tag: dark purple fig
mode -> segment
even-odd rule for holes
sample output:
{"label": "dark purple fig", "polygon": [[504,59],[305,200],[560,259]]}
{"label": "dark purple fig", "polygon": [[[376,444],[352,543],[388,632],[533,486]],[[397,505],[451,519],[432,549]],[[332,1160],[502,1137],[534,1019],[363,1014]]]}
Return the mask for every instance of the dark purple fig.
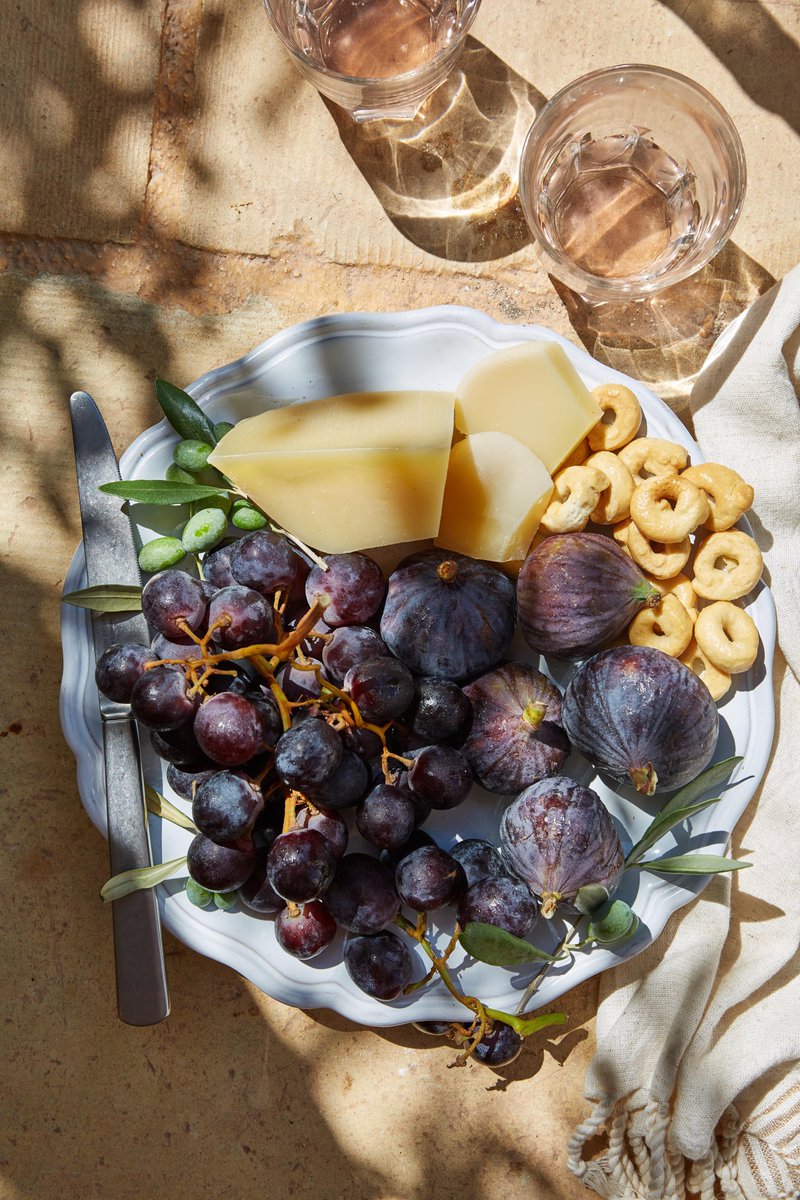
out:
{"label": "dark purple fig", "polygon": [[638,566],[607,536],[576,532],[547,537],[528,555],[520,571],[517,588],[520,625],[526,640],[533,649],[541,653],[567,659],[583,659],[609,645],[629,624],[638,611],[644,606],[659,603],[660,593],[644,576]]}
{"label": "dark purple fig", "polygon": [[477,779],[488,790],[502,794],[517,793],[527,786],[560,770],[570,750],[569,740],[562,726],[562,698],[560,692],[542,673],[525,664],[514,662],[504,665],[474,681],[463,689],[472,706],[473,718],[469,734],[462,748]]}
{"label": "dark purple fig", "polygon": [[508,808],[501,819],[500,842],[505,861],[541,900],[541,916],[551,918],[560,902],[573,903],[579,889],[590,884],[603,886],[610,895],[615,889],[623,872],[624,857],[620,841],[608,812],[595,792],[564,776],[539,781],[525,790]]}
{"label": "dark purple fig", "polygon": [[390,576],[379,633],[392,653],[418,674],[461,681],[497,665],[507,650],[514,632],[516,607],[513,583],[494,566],[449,551],[431,549],[409,557]]}
{"label": "dark purple fig", "polygon": [[602,652],[580,666],[566,689],[563,708],[564,724],[574,745],[599,769],[621,780],[631,780],[637,791],[646,795],[678,788],[692,780],[709,764],[717,743],[719,724],[718,710],[706,687],[695,674],[679,661],[652,647],[618,646]]}

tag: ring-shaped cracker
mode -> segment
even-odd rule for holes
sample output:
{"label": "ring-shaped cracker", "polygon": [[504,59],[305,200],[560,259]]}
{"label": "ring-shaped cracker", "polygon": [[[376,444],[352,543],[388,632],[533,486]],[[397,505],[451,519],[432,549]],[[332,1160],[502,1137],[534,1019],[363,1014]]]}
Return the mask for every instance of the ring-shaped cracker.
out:
{"label": "ring-shaped cracker", "polygon": [[642,411],[638,400],[634,393],[626,386],[614,383],[606,383],[593,388],[591,394],[603,412],[613,414],[613,419],[609,421],[602,420],[590,430],[587,436],[592,451],[615,451],[629,443],[636,435],[641,423]]}
{"label": "ring-shaped cracker", "polygon": [[554,533],[582,531],[588,523],[590,515],[596,506],[603,491],[609,487],[608,477],[601,471],[586,465],[570,466],[554,477],[554,495],[540,521],[540,528],[547,532]]}
{"label": "ring-shaped cracker", "polygon": [[590,456],[584,465],[595,468],[603,473],[609,480],[609,486],[602,494],[590,518],[596,524],[614,524],[628,517],[630,512],[630,504],[634,489],[634,482],[627,468],[617,455],[610,451],[600,451]]}
{"label": "ring-shaped cracker", "polygon": [[676,596],[671,594],[663,594],[660,603],[655,607],[642,609],[633,619],[628,629],[628,637],[631,645],[653,647],[673,657],[679,657],[686,649],[692,639],[693,625],[692,618]]}
{"label": "ring-shaped cracker", "polygon": [[751,537],[739,530],[727,530],[723,532],[710,534],[700,545],[694,562],[694,588],[698,595],[706,599],[731,601],[743,597],[756,585],[763,571],[763,557],[757,544]]}
{"label": "ring-shaped cracker", "polygon": [[667,579],[660,579],[654,576],[650,577],[649,581],[664,595],[672,595],[676,597],[687,612],[694,623],[698,614],[698,598],[691,580],[683,574],[678,574]]}
{"label": "ring-shaped cracker", "polygon": [[701,610],[695,624],[695,638],[699,647],[714,666],[731,674],[743,673],[752,666],[758,654],[759,638],[757,627],[749,614],[730,601],[718,601]]}
{"label": "ring-shaped cracker", "polygon": [[691,544],[688,536],[680,542],[669,545],[648,539],[631,520],[627,530],[626,547],[632,559],[645,571],[659,580],[669,580],[681,572],[688,561],[691,551]]}
{"label": "ring-shaped cracker", "polygon": [[735,471],[723,465],[714,463],[705,463],[689,467],[682,472],[682,477],[687,478],[706,493],[709,505],[709,515],[705,522],[706,526],[713,532],[720,532],[731,528],[740,517],[751,507],[754,497],[754,489]]}
{"label": "ring-shaped cracker", "polygon": [[631,442],[620,450],[620,457],[630,471],[635,483],[639,485],[649,478],[655,477],[676,476],[688,465],[688,452],[683,446],[665,439],[642,437]]}
{"label": "ring-shaped cracker", "polygon": [[676,476],[657,476],[646,480],[636,488],[630,502],[630,515],[639,530],[652,540],[670,544],[679,543],[703,523],[708,514],[708,502],[705,492],[684,478]]}
{"label": "ring-shaped cracker", "polygon": [[731,674],[715,666],[707,657],[700,648],[694,638],[685,651],[680,657],[680,661],[702,680],[707,687],[712,697],[716,701],[720,700],[728,691],[731,685]]}

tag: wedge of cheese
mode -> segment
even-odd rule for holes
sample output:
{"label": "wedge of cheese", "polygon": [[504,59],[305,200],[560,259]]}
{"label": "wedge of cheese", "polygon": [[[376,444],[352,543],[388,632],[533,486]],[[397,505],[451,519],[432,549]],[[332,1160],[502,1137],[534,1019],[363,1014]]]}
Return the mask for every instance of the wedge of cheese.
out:
{"label": "wedge of cheese", "polygon": [[561,346],[552,342],[529,342],[498,351],[479,362],[463,377],[456,389],[456,427],[465,434],[491,431],[504,432],[523,442],[542,462],[551,476],[603,415]]}
{"label": "wedge of cheese", "polygon": [[477,558],[500,562],[524,559],[553,491],[553,482],[542,463],[525,444],[509,434],[491,431],[469,435],[452,447],[445,489],[441,523],[436,540],[436,545]]}
{"label": "wedge of cheese", "polygon": [[433,537],[438,531],[453,428],[454,396],[450,393],[426,391],[387,391],[340,395],[269,410],[238,423],[218,444],[209,460],[277,523],[318,551],[339,553]]}

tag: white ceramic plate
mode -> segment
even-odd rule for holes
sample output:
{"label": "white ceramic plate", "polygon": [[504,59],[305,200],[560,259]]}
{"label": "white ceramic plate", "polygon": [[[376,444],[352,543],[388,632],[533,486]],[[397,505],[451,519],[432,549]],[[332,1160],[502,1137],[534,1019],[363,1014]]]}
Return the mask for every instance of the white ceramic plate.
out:
{"label": "white ceramic plate", "polygon": [[[640,397],[649,433],[685,444],[696,463],[703,457],[677,418],[647,388],[602,365],[564,339],[543,328],[500,324],[479,312],[461,307],[439,307],[403,313],[339,315],[312,320],[280,333],[238,361],[206,374],[188,389],[215,420],[243,418],[271,405],[350,391],[412,388],[452,389],[470,366],[495,350],[518,342],[552,340],[561,344],[589,388],[606,381],[626,382]],[[321,956],[305,964],[284,953],[275,941],[272,921],[241,909],[226,913],[196,909],[187,900],[178,879],[158,887],[161,918],[173,934],[200,953],[230,965],[275,999],[303,1008],[327,1007],[366,1025],[389,1026],[414,1020],[462,1019],[467,1011],[436,981],[412,996],[387,1005],[370,999],[352,985],[341,961],[341,935]],[[774,607],[768,589],[759,585],[746,606],[759,628],[763,647],[759,659],[720,706],[721,728],[716,759],[739,753],[744,760],[721,802],[657,845],[661,855],[695,849],[722,853],[732,828],[752,796],[765,770],[773,733],[773,709],[770,676],[775,633]],[[61,695],[61,720],[67,740],[77,758],[80,798],[97,828],[106,834],[100,727],[88,613],[64,604],[62,620],[64,667]],[[618,894],[634,906],[641,923],[636,937],[617,951],[595,948],[550,971],[536,996],[536,1006],[549,1005],[571,987],[637,953],[658,936],[671,913],[694,898],[708,878],[662,877],[633,869],[626,874]],[[626,850],[638,839],[664,797],[645,800],[624,785],[612,792],[576,752],[567,763],[567,773],[596,789],[612,814]],[[495,840],[499,816],[507,801],[475,789],[473,797],[453,812],[433,814],[426,827],[444,849],[462,838],[481,836]],[[513,1012],[533,972],[492,967],[466,959],[458,950],[451,963],[462,988],[493,1006]],[[121,458],[121,471],[125,478],[162,478],[177,437],[165,421],[141,434]],[[154,862],[184,855],[190,836],[173,825],[150,818]],[[138,508],[143,539],[164,532],[165,511]],[[160,761],[144,746],[145,777],[186,810],[162,780]],[[562,924],[540,921],[530,940],[548,950],[556,944]],[[85,585],[83,555],[79,547],[65,582],[66,592]],[[445,945],[453,913],[443,913],[436,942]],[[563,686],[569,673],[564,664],[553,664],[552,676]],[[536,661],[518,637],[511,655]],[[416,946],[421,976],[427,968]]]}

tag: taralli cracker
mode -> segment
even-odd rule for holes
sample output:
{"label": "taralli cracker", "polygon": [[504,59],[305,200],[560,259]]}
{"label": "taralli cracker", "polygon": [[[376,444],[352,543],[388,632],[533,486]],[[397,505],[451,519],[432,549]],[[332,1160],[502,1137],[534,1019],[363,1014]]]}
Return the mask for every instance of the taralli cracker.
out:
{"label": "taralli cracker", "polygon": [[704,492],[686,479],[676,475],[655,477],[646,480],[635,489],[630,502],[630,516],[641,532],[651,539],[668,544],[679,543],[703,523],[708,514],[708,502]]}
{"label": "taralli cracker", "polygon": [[720,532],[731,528],[752,505],[754,498],[754,490],[734,470],[716,463],[706,463],[688,467],[682,473],[682,477],[687,478],[706,493],[709,505],[709,515],[704,523],[712,532]]}
{"label": "taralli cracker", "polygon": [[555,533],[582,531],[588,523],[590,515],[595,508],[603,491],[609,487],[608,477],[602,472],[591,466],[582,465],[569,467],[559,472],[554,479],[554,495],[540,521],[540,528],[546,532]]}
{"label": "taralli cracker", "polygon": [[632,645],[654,647],[673,657],[679,657],[686,649],[692,638],[693,625],[692,618],[675,595],[664,594],[659,605],[653,608],[645,608],[635,616],[628,629],[629,640]]}
{"label": "taralli cracker", "polygon": [[596,524],[614,524],[628,517],[630,512],[630,503],[634,490],[634,482],[627,468],[617,455],[609,451],[599,451],[591,456],[585,464],[602,472],[609,480],[609,486],[602,494],[590,518]]}
{"label": "taralli cracker", "polygon": [[695,638],[698,645],[710,662],[719,669],[734,674],[746,671],[753,665],[758,654],[759,638],[758,631],[751,617],[741,608],[729,601],[718,601],[701,610],[695,624]]}
{"label": "taralli cracker", "polygon": [[687,536],[679,543],[667,544],[650,540],[640,531],[632,520],[627,529],[626,545],[630,556],[644,571],[660,580],[672,579],[682,571],[689,559],[691,551],[691,542]]}
{"label": "taralli cracker", "polygon": [[731,675],[726,671],[721,670],[710,662],[693,638],[685,651],[680,657],[680,661],[702,680],[707,687],[713,699],[718,702],[728,691],[731,685]]}
{"label": "taralli cracker", "polygon": [[702,542],[696,555],[694,566],[694,588],[698,595],[709,600],[734,600],[743,597],[753,588],[760,578],[763,570],[763,558],[756,542],[749,535],[737,530],[729,530],[712,534]]}
{"label": "taralli cracker", "polygon": [[648,576],[649,581],[664,595],[674,595],[680,602],[691,618],[693,623],[696,619],[698,614],[698,598],[691,581],[688,577],[681,573],[667,579],[660,579],[654,576]]}
{"label": "taralli cracker", "polygon": [[683,446],[663,439],[644,437],[631,442],[620,450],[619,456],[628,468],[637,486],[652,477],[676,476],[688,465],[688,453]]}
{"label": "taralli cracker", "polygon": [[634,393],[626,386],[612,383],[600,385],[592,390],[591,394],[603,412],[612,416],[611,420],[602,419],[588,434],[588,441],[592,450],[597,451],[603,450],[612,451],[620,449],[635,437],[641,423],[642,413],[640,404]]}

